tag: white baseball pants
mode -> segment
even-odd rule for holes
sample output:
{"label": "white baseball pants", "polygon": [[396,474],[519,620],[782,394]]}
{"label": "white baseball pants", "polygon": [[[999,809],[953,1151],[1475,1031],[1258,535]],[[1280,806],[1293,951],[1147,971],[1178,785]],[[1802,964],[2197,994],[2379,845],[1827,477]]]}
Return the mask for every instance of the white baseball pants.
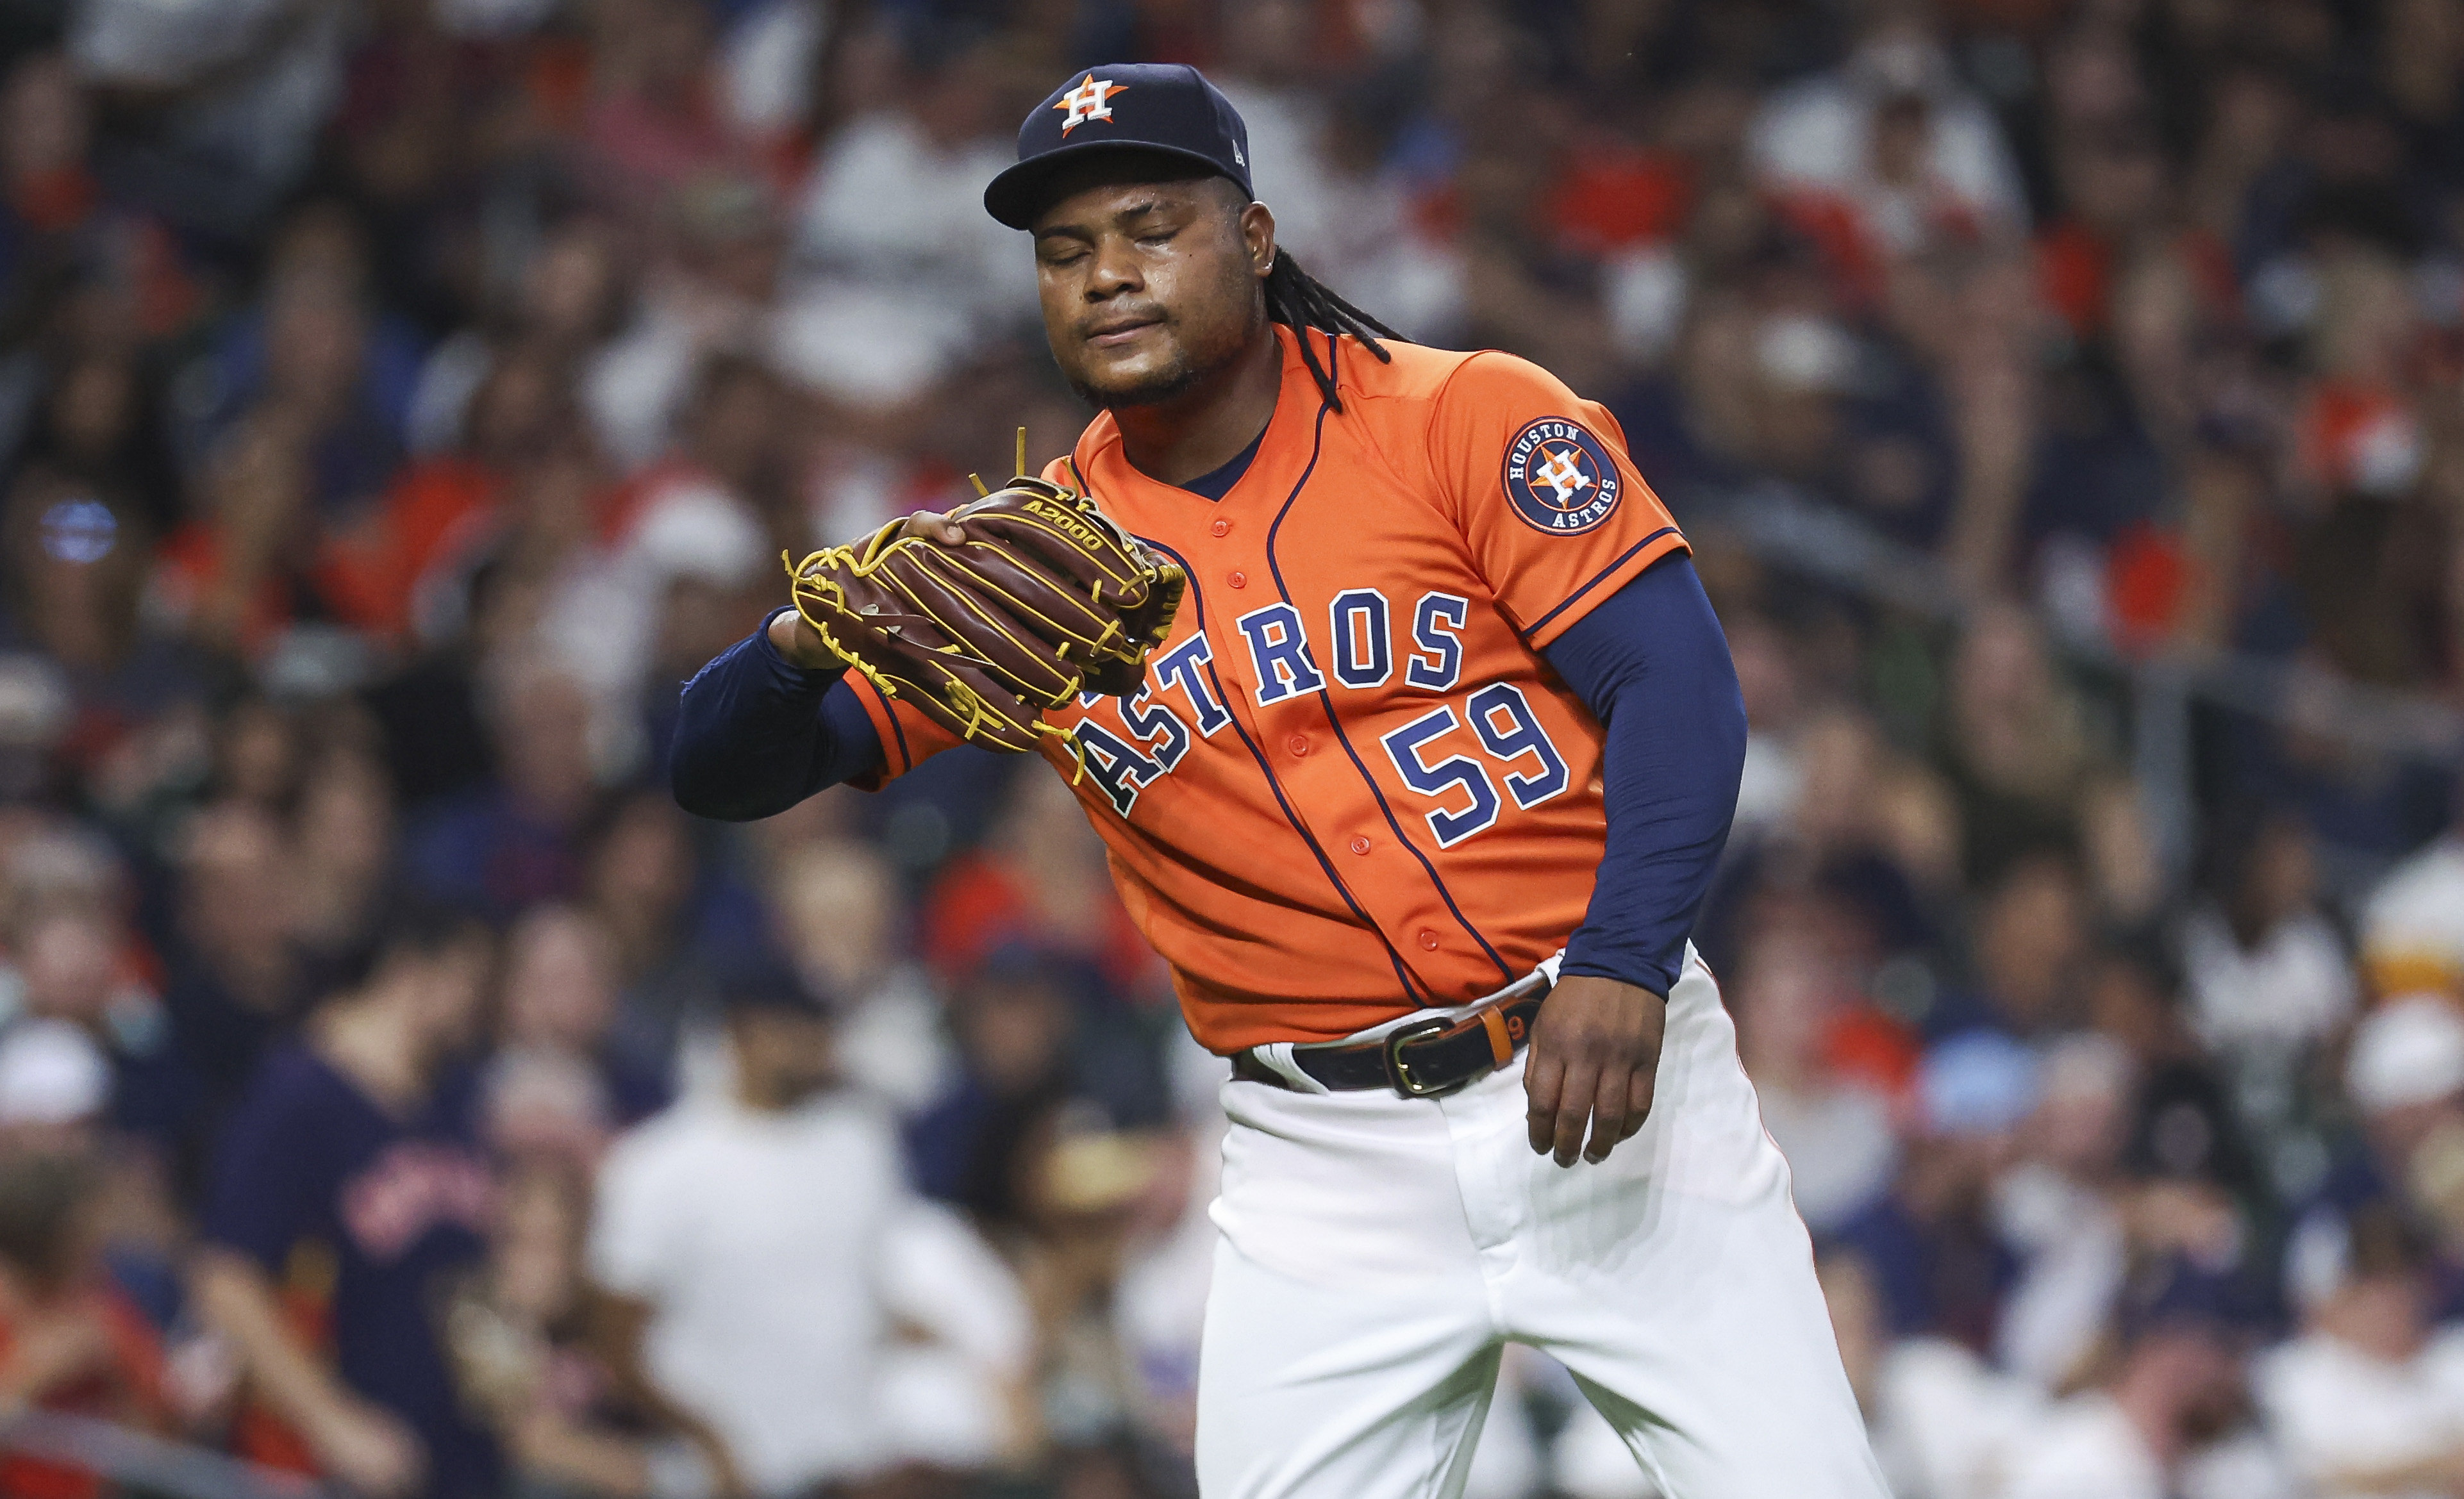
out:
{"label": "white baseball pants", "polygon": [[1560,1168],[1528,1147],[1522,1059],[1445,1098],[1407,1100],[1385,1091],[1295,1093],[1254,1082],[1227,1082],[1220,1230],[1200,1361],[1196,1462],[1203,1499],[1453,1499],[1461,1493],[1507,1341],[1527,1343],[1561,1360],[1667,1499],[1888,1499],[1837,1351],[1784,1160],[1765,1133],[1712,974],[1692,953],[1672,995],[1653,1112],[1642,1130],[1601,1163]]}

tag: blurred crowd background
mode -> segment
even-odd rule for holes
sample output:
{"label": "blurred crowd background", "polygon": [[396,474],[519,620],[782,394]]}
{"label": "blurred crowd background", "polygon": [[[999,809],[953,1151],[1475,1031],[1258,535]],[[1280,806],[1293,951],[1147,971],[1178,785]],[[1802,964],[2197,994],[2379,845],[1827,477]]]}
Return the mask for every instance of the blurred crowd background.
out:
{"label": "blurred crowd background", "polygon": [[[0,25],[0,1378],[10,1499],[95,1499],[143,1435],[157,1493],[205,1493],[214,1451],[390,1499],[969,1494],[1184,1499],[1221,1066],[1190,1042],[1067,790],[1033,764],[953,753],[874,797],[843,790],[741,828],[693,822],[666,795],[662,760],[679,683],[781,596],[779,562],[1006,472],[1016,427],[1040,464],[1084,423],[1041,346],[1026,248],[979,208],[1021,117],[1074,69],[1128,58],[1198,62],[1242,108],[1284,243],[1338,290],[1425,342],[1522,352],[1607,404],[1694,541],[1744,679],[1753,729],[1735,837],[1701,931],[1816,1245],[1849,1371],[1901,1499],[2197,1499],[2464,1493],[2464,0],[7,0]],[[1472,1479],[1475,1499],[1639,1499],[1648,1490],[1554,1365],[1510,1357]]]}

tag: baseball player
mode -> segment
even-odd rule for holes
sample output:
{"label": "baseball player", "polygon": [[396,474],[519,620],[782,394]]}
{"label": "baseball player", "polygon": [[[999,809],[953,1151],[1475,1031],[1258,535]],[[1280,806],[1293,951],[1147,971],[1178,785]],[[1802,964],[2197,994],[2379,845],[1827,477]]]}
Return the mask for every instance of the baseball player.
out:
{"label": "baseball player", "polygon": [[[1742,702],[1724,639],[1671,518],[1636,471],[1611,415],[1519,358],[1414,347],[1301,272],[1251,187],[1244,125],[1223,96],[1190,67],[1125,64],[1080,73],[1031,114],[984,203],[997,220],[1031,234],[1045,331],[1060,370],[1099,414],[1045,474],[1187,571],[1187,597],[1133,696],[1082,695],[1045,715],[1040,752],[1074,783],[1133,919],[1170,964],[1194,1035],[1231,1061],[1218,1250],[1201,1358],[1197,1465],[1208,1499],[1394,1499],[1460,1493],[1507,1340],[1558,1357],[1671,1499],[1875,1499],[1884,1493],[1830,1330],[1783,1159],[1764,1133],[1714,980],[1685,939],[1729,827],[1746,740]],[[687,685],[672,768],[679,801],[703,816],[760,818],[840,781],[876,787],[958,738],[840,663],[806,621],[784,609]],[[905,534],[960,542],[949,518],[922,515]]]}

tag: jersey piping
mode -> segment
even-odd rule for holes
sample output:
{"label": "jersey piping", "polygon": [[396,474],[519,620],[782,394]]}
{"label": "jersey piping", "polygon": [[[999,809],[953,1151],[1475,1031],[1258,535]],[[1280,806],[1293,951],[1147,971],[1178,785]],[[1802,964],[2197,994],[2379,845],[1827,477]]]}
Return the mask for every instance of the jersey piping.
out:
{"label": "jersey piping", "polygon": [[[1497,968],[1503,980],[1511,981],[1516,975],[1486,937],[1468,918],[1428,856],[1406,834],[1378,783],[1360,758],[1333,709],[1331,687],[1322,687],[1314,694],[1330,726],[1379,809],[1391,832],[1421,867],[1459,925],[1471,937]],[[1268,528],[1265,547],[1270,574],[1274,579],[1279,599],[1287,606],[1293,605],[1276,553],[1276,539],[1285,519],[1313,475],[1323,446],[1323,428],[1331,407],[1320,404],[1310,460]],[[1339,356],[1333,338],[1330,336],[1329,363],[1339,383],[1340,376]]]}
{"label": "jersey piping", "polygon": [[[1414,980],[1383,930],[1358,902],[1315,837],[1299,819],[1267,760],[1236,715],[1230,716],[1229,726],[1251,756],[1275,799],[1282,816],[1306,845],[1334,889],[1364,929],[1375,937],[1403,986],[1405,999],[1417,1007],[1426,1007],[1433,1002]],[[1189,559],[1166,544],[1142,536],[1140,540],[1176,561],[1189,576],[1189,599],[1197,610],[1198,628],[1202,632],[1206,627],[1203,588]],[[1212,659],[1203,666],[1220,700],[1230,701]],[[1073,453],[1069,459],[1071,473],[1083,494],[1092,492]]]}
{"label": "jersey piping", "polygon": [[1527,641],[1537,635],[1561,614],[1577,604],[1604,580],[1614,575],[1637,555],[1676,532],[1677,528],[1672,525],[1662,527],[1637,542],[1530,626],[1519,632]]}

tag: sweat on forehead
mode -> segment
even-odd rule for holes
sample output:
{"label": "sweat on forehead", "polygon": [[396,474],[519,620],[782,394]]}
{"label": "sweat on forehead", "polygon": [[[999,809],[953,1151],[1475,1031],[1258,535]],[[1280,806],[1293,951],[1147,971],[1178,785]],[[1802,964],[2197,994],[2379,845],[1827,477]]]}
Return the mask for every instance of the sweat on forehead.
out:
{"label": "sweat on forehead", "polygon": [[1034,228],[1041,232],[1052,219],[1055,210],[1081,194],[1094,188],[1150,186],[1168,190],[1176,197],[1193,192],[1216,200],[1234,212],[1251,201],[1245,191],[1232,180],[1189,160],[1160,153],[1126,149],[1094,153],[1056,170],[1044,188],[1041,206],[1033,217]]}

